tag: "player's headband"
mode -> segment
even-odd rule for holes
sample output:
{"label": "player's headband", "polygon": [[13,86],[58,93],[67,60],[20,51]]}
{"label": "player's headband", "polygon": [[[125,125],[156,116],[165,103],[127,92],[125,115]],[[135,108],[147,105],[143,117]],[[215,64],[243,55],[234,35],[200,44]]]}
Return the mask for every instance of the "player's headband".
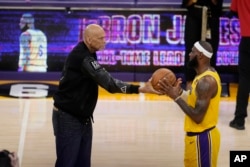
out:
{"label": "player's headband", "polygon": [[203,47],[202,47],[198,41],[193,45],[197,48],[195,49],[197,49],[205,55],[206,57],[211,58],[213,54],[214,53],[209,52]]}

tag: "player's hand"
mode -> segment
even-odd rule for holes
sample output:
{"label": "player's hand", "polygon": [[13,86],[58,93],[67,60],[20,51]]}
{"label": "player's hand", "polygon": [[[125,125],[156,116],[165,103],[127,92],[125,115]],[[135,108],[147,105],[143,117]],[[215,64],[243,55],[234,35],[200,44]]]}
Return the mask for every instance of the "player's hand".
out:
{"label": "player's hand", "polygon": [[160,80],[158,84],[160,85],[158,85],[160,89],[159,90],[161,93],[166,95],[173,99],[176,99],[179,95],[180,97],[181,90],[182,90],[181,86],[182,82],[182,79],[180,78],[177,79],[174,85],[172,85],[168,82],[166,78],[164,78]]}
{"label": "player's hand", "polygon": [[151,83],[151,77],[145,84],[145,85],[139,87],[139,92],[142,93],[148,93],[160,95],[164,95],[162,93],[154,89]]}

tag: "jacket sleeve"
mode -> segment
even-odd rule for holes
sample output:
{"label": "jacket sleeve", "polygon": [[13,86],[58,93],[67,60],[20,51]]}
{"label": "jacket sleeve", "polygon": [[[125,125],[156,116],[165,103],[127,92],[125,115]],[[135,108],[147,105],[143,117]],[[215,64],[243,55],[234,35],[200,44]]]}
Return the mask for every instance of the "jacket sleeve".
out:
{"label": "jacket sleeve", "polygon": [[92,79],[96,81],[98,85],[99,85],[106,90],[111,93],[124,93],[126,94],[139,93],[138,88],[139,90],[139,86],[137,85],[130,84],[114,78],[110,75],[111,74],[104,69],[94,58],[90,57],[85,57],[87,58],[84,58],[82,66],[82,72],[87,73]]}

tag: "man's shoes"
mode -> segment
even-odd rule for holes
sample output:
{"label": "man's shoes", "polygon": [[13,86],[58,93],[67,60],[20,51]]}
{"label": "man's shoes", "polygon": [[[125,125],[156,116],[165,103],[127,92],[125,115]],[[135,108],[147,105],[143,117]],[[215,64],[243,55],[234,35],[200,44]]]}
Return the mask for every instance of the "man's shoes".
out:
{"label": "man's shoes", "polygon": [[238,130],[244,130],[245,128],[244,123],[243,125],[239,125],[235,120],[232,120],[229,124],[229,126]]}

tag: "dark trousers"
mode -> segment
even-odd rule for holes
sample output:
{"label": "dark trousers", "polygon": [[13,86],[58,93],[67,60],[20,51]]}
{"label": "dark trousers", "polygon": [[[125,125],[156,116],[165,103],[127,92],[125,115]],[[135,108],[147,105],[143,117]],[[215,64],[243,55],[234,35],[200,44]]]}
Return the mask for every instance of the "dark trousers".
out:
{"label": "dark trousers", "polygon": [[90,167],[91,165],[91,159],[92,139],[92,123],[90,119],[84,123],[82,123],[77,119],[71,115],[67,113],[60,110],[57,111],[53,110],[52,120],[54,131],[56,146],[56,151],[57,159],[55,165],[55,167]]}
{"label": "dark trousers", "polygon": [[[187,67],[187,64],[189,60],[189,53],[190,53],[195,42],[200,41],[201,39],[202,17],[202,9],[194,8],[192,8],[188,10],[186,17],[184,37],[185,43],[185,67],[184,65],[185,71],[185,77],[186,81],[192,81],[194,78],[196,74],[195,70]],[[219,28],[220,22],[219,17],[211,17],[209,18],[208,19],[208,24],[211,30],[211,39],[207,39],[206,41],[210,43],[212,45],[213,49],[213,55],[210,61],[211,65],[216,68],[216,61],[218,48],[219,42]]]}
{"label": "dark trousers", "polygon": [[247,117],[247,109],[249,96],[250,88],[250,52],[249,48],[250,44],[250,37],[242,37],[239,46],[239,61],[238,65],[239,75],[239,80],[237,93],[236,102],[236,106],[235,117],[239,122],[244,124],[244,118]]}

